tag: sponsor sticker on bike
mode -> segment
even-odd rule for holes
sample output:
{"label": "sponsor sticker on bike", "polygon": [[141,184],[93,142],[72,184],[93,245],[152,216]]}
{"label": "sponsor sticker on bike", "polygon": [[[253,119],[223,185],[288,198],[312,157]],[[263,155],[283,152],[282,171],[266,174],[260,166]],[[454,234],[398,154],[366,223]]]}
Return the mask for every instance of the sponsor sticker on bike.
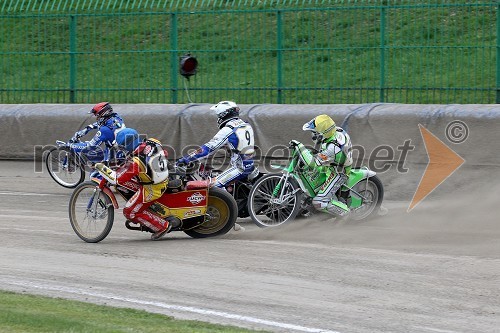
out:
{"label": "sponsor sticker on bike", "polygon": [[191,204],[196,205],[203,201],[206,197],[202,194],[200,192],[196,192],[186,199],[191,203]]}
{"label": "sponsor sticker on bike", "polygon": [[331,180],[336,176],[336,174],[332,172],[327,179],[320,188],[320,192],[321,191],[327,190],[326,189],[330,184]]}
{"label": "sponsor sticker on bike", "polygon": [[201,209],[192,209],[194,210],[190,210],[184,213],[184,218],[186,218],[198,215],[202,214],[201,213]]}

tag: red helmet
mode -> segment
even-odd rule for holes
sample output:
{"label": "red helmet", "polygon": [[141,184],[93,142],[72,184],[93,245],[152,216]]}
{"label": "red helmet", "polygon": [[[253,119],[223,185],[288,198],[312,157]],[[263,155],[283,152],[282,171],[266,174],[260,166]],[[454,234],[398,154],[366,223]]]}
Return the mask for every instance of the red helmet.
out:
{"label": "red helmet", "polygon": [[149,138],[147,139],[146,139],[135,149],[133,154],[137,156],[139,155],[150,156],[162,150],[163,150],[166,158],[168,155],[167,151],[163,149],[163,148],[160,141],[154,138]]}
{"label": "red helmet", "polygon": [[114,114],[112,107],[109,103],[110,102],[102,102],[97,104],[91,109],[90,113],[92,113],[97,119],[100,124],[109,118]]}

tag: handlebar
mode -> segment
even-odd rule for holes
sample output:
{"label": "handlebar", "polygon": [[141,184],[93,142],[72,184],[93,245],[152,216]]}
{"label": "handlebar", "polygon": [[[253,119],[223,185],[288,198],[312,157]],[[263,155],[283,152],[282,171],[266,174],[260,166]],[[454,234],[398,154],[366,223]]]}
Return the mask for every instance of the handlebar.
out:
{"label": "handlebar", "polygon": [[67,142],[60,140],[56,140],[56,144],[59,146],[65,146],[73,143],[77,143],[81,142],[79,138],[77,137],[71,137]]}

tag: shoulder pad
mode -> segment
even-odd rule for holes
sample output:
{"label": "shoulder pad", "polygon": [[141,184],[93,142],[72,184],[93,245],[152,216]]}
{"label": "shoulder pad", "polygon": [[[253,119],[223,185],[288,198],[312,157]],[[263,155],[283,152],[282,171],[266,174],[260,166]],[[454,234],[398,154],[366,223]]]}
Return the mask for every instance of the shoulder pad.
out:
{"label": "shoulder pad", "polygon": [[141,172],[145,172],[147,170],[146,163],[138,156],[134,156],[132,160],[133,160],[133,162],[137,164]]}
{"label": "shoulder pad", "polygon": [[112,130],[107,126],[102,126],[98,129],[101,133],[101,135],[108,136],[113,136],[114,138],[114,134],[113,130]]}
{"label": "shoulder pad", "polygon": [[229,127],[229,128],[233,129],[247,123],[244,122],[244,121],[239,118],[237,118],[230,120],[225,126]]}
{"label": "shoulder pad", "polygon": [[234,128],[234,126],[228,125],[227,124],[220,129],[219,130],[216,135],[220,134],[224,134],[232,132],[232,131]]}

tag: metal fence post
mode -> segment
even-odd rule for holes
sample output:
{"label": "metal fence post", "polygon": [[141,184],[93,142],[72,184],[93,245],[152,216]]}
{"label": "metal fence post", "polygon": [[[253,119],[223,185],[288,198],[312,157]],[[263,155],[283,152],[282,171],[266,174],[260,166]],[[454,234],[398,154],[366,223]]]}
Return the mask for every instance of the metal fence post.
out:
{"label": "metal fence post", "polygon": [[282,105],[282,88],[283,82],[282,63],[283,59],[282,58],[282,44],[283,34],[282,13],[279,9],[277,12],[277,103]]}
{"label": "metal fence post", "polygon": [[497,35],[496,44],[497,42],[496,49],[496,104],[500,104],[500,1],[497,5],[497,18],[496,16],[497,24]]}
{"label": "metal fence post", "polygon": [[[361,103],[366,101],[404,103],[500,103],[500,0],[468,1],[408,1],[368,0],[316,1],[308,0],[286,1],[159,1],[153,0],[75,1],[2,0],[0,4],[0,34],[13,37],[0,51],[0,71],[3,84],[0,90],[3,103],[61,102],[76,103],[108,94],[115,96],[115,103],[139,102],[176,104],[190,100],[185,79],[179,74],[179,56],[187,52],[199,53],[211,59],[211,65],[202,68],[204,77],[197,76],[195,89],[202,96],[229,92],[233,98],[248,103],[321,103],[340,102]],[[234,80],[225,80],[220,71],[234,71]],[[193,19],[200,20],[202,29],[192,29]],[[334,71],[329,75],[319,75],[323,66]],[[110,30],[111,41],[105,43],[101,36]],[[210,24],[215,20],[227,20],[227,25]],[[107,72],[105,83],[98,78],[100,72]],[[21,77],[14,69],[25,65]],[[62,75],[59,67],[62,63],[65,67]]]}
{"label": "metal fence post", "polygon": [[69,47],[70,51],[70,103],[76,103],[76,15],[70,15],[70,43]]}
{"label": "metal fence post", "polygon": [[385,102],[385,46],[385,25],[386,13],[385,8],[382,4],[381,10],[380,27],[380,102]]}
{"label": "metal fence post", "polygon": [[176,104],[178,100],[178,75],[177,70],[178,62],[177,53],[178,43],[177,38],[178,34],[177,27],[177,17],[176,13],[171,13],[171,18],[170,41],[170,50],[171,58],[170,62],[171,66],[171,71],[170,69],[171,77],[170,81],[171,89],[171,100],[172,104]]}

